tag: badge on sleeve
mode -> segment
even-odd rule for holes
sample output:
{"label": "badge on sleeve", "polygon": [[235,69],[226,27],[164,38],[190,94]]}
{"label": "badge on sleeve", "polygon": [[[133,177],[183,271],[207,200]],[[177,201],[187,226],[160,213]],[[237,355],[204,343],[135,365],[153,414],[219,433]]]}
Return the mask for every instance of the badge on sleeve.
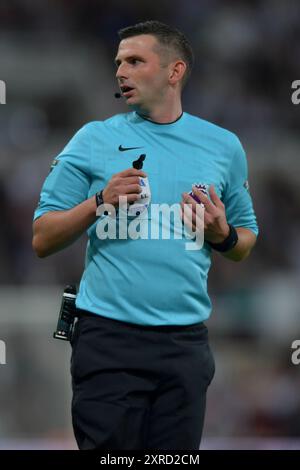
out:
{"label": "badge on sleeve", "polygon": [[51,164],[49,172],[50,173],[53,169],[59,162],[60,161],[56,158],[54,158]]}
{"label": "badge on sleeve", "polygon": [[245,189],[249,192],[249,188],[250,189],[248,180],[246,180],[243,185]]}

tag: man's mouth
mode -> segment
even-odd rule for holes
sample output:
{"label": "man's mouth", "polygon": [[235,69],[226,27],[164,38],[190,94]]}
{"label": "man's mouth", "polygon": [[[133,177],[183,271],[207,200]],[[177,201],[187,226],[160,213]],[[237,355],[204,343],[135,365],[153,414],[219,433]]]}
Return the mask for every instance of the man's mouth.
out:
{"label": "man's mouth", "polygon": [[129,95],[134,89],[134,88],[127,86],[123,85],[125,86],[121,86],[120,88],[123,96],[125,96],[125,97]]}

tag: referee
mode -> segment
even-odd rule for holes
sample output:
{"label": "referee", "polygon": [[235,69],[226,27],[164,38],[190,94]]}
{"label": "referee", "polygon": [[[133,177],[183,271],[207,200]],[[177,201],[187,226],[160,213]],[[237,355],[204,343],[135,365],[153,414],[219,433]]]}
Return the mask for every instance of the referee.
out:
{"label": "referee", "polygon": [[[217,251],[230,260],[240,261],[246,258],[255,244],[258,230],[247,182],[247,164],[244,151],[237,135],[182,110],[181,94],[193,68],[193,54],[190,44],[180,31],[157,21],[147,21],[119,30],[120,44],[115,58],[117,79],[121,95],[130,109],[128,113],[115,115],[104,121],[91,122],[83,126],[54,160],[43,186],[33,225],[33,248],[39,257],[45,257],[65,248],[87,231],[88,239],[84,269],[75,305],[80,315],[72,341],[71,373],[73,394],[72,405],[73,428],[79,449],[113,450],[118,449],[194,450],[199,448],[203,427],[207,389],[214,375],[214,361],[209,345],[206,321],[210,315],[211,305],[207,290],[207,279],[213,251]],[[120,195],[127,198],[128,204],[141,200],[142,183],[147,176],[151,190],[151,204],[178,204],[182,218],[191,230],[198,230],[196,211],[204,207],[204,243],[201,249],[187,250],[185,237],[151,238],[98,237],[97,225],[103,218],[120,226],[121,210],[115,218],[110,214],[95,215],[104,203],[118,209]],[[161,218],[155,219],[149,208],[142,214],[144,223],[162,228]],[[132,163],[141,157],[145,160],[143,167],[133,168]]]}

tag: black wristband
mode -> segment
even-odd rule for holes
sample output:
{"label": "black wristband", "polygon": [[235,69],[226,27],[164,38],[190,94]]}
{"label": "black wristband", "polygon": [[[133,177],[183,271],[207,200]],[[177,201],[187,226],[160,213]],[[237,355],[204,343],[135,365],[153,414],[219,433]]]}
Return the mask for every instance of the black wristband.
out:
{"label": "black wristband", "polygon": [[215,250],[221,252],[226,252],[232,249],[237,244],[238,240],[238,235],[236,230],[232,225],[228,224],[230,229],[229,235],[228,236],[223,242],[219,243],[214,243],[208,242],[209,245]]}
{"label": "black wristband", "polygon": [[100,191],[95,194],[96,204],[97,208],[98,207],[104,203],[102,193],[103,195],[103,190]]}
{"label": "black wristband", "polygon": [[[96,203],[97,209],[100,205],[104,204],[103,195],[103,190],[100,191],[95,194]],[[104,216],[106,216],[110,213],[109,212],[105,210],[103,213]]]}

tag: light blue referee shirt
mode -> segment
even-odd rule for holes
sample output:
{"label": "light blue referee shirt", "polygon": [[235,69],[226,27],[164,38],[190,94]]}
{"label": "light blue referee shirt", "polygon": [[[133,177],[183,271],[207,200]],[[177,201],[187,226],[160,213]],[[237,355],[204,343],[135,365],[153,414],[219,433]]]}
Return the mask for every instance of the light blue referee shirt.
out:
{"label": "light blue referee shirt", "polygon": [[[184,112],[177,121],[167,124],[158,124],[144,119],[135,112],[116,115],[104,121],[88,123],[80,129],[54,161],[42,188],[39,204],[34,215],[34,220],[49,211],[69,210],[106,186],[112,175],[131,167],[133,162],[142,154],[146,155],[143,170],[147,173],[151,190],[151,204],[180,204],[182,192],[189,192],[193,183],[209,185],[213,184],[226,209],[227,221],[237,227],[245,227],[258,234],[256,219],[247,185],[247,164],[245,154],[239,139],[232,133],[211,123]],[[211,311],[211,304],[207,289],[207,277],[211,262],[211,248],[205,243],[199,250],[187,250],[185,237],[164,239],[161,235],[158,239],[144,238],[108,239],[100,240],[96,233],[98,220],[87,230],[89,239],[86,252],[85,265],[76,302],[77,307],[114,319],[144,325],[187,325],[207,320]],[[152,220],[150,209],[146,215],[148,223],[162,223]]]}

